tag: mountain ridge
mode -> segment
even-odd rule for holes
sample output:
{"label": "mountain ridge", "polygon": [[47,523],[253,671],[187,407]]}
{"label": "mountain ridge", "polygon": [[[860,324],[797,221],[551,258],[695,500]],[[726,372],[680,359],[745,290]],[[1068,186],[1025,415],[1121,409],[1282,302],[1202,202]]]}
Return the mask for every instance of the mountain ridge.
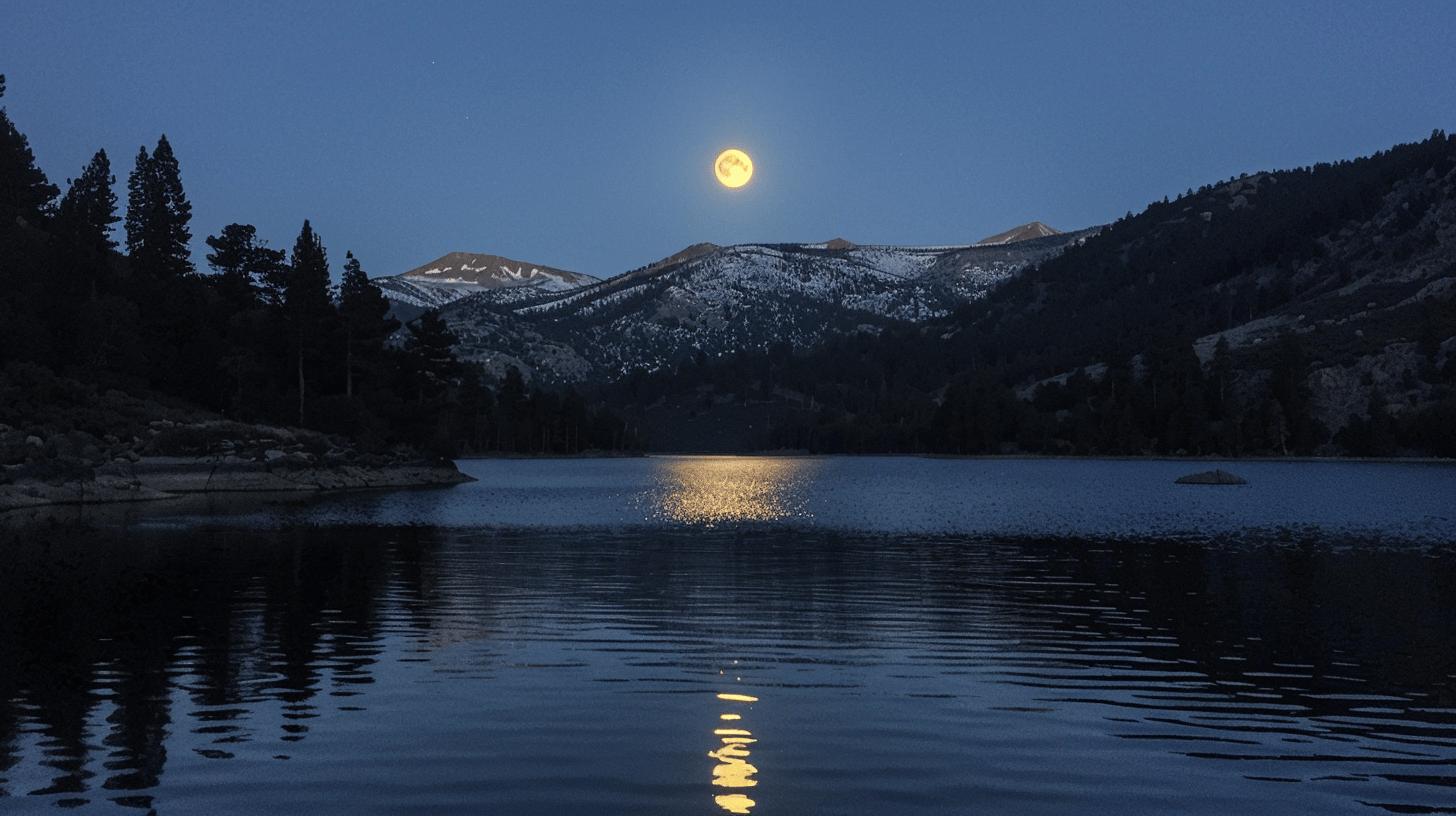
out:
{"label": "mountain ridge", "polygon": [[495,289],[476,292],[441,307],[441,315],[459,339],[457,353],[500,376],[509,365],[547,381],[610,381],[638,370],[655,371],[689,357],[765,349],[778,342],[803,347],[840,334],[881,331],[889,325],[921,323],[942,316],[983,295],[1031,263],[1041,261],[1094,231],[1083,231],[1001,246],[905,247],[855,244],[840,239],[821,243],[696,244],[627,273],[557,292]]}
{"label": "mountain ridge", "polygon": [[1062,234],[1061,230],[1053,228],[1041,221],[1037,220],[1020,225],[1007,230],[987,237],[976,242],[975,246],[984,246],[1005,245],[1022,241],[1054,236]]}
{"label": "mountain ridge", "polygon": [[1152,203],[1022,271],[945,319],[894,328],[877,336],[848,335],[793,353],[750,354],[670,370],[611,392],[608,402],[652,429],[657,450],[763,450],[781,448],[826,452],[1054,453],[1088,455],[1397,455],[1420,453],[1456,456],[1456,169],[1456,139],[1438,130],[1429,138],[1355,159],[1246,174]]}
{"label": "mountain ridge", "polygon": [[576,285],[596,279],[595,277],[541,264],[521,261],[490,253],[452,251],[434,260],[402,273],[401,277],[447,282],[470,283],[485,287],[518,285],[535,281],[556,281],[568,285]]}
{"label": "mountain ridge", "polygon": [[560,291],[590,284],[599,280],[594,276],[488,253],[453,251],[398,275],[373,278],[374,282],[393,303],[396,315],[409,319],[426,309],[439,308],[476,292],[488,290],[521,288],[543,291]]}

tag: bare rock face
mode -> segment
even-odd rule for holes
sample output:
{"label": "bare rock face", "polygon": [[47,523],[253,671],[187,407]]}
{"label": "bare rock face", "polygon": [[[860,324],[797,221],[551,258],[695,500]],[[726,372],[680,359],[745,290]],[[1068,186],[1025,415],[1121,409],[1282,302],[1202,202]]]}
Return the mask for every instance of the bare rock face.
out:
{"label": "bare rock face", "polygon": [[1241,477],[1220,469],[1186,475],[1175,480],[1175,484],[1218,485],[1246,485],[1247,481]]}
{"label": "bare rock face", "polygon": [[1058,235],[1062,232],[1039,221],[1034,221],[994,235],[988,236],[977,242],[976,246],[984,246],[1005,245],[1021,241]]}
{"label": "bare rock face", "polygon": [[572,288],[597,281],[594,277],[549,266],[516,260],[486,253],[452,252],[404,273],[401,277],[424,282],[466,284],[484,288],[510,287],[524,285],[540,285],[552,290]]}

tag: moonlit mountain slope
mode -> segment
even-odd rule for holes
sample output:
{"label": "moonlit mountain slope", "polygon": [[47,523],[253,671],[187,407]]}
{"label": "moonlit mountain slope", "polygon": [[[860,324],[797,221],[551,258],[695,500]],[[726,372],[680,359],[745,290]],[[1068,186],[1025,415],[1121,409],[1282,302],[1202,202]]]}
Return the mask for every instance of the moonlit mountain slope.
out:
{"label": "moonlit mountain slope", "polygon": [[494,289],[526,287],[540,291],[562,291],[599,281],[592,276],[489,254],[452,252],[397,276],[375,279],[391,300],[416,308],[437,308],[477,292]]}
{"label": "moonlit mountain slope", "polygon": [[[441,312],[460,339],[459,354],[498,373],[513,364],[531,376],[551,381],[610,380],[638,368],[653,370],[698,354],[714,356],[784,343],[797,347],[809,346],[833,334],[879,331],[889,324],[922,322],[944,316],[958,305],[981,297],[1017,271],[1087,236],[1081,231],[1002,246],[905,247],[857,245],[843,239],[814,244],[748,244],[723,247],[700,243],[655,263],[607,280],[566,288],[488,288],[450,301]],[[412,284],[419,275],[400,276]]]}

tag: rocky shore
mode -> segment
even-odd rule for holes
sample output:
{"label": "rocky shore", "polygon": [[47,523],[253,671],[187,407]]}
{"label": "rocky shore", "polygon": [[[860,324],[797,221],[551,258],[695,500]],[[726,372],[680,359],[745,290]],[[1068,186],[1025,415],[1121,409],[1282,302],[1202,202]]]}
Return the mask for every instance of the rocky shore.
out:
{"label": "rocky shore", "polygon": [[198,493],[278,493],[446,485],[471,481],[448,460],[421,458],[418,453],[403,449],[380,453],[361,452],[339,438],[302,430],[216,420],[181,422],[163,419],[151,421],[146,428],[126,439],[113,435],[99,437],[77,430],[64,432],[24,431],[0,424],[0,511],[48,505],[150,501]]}

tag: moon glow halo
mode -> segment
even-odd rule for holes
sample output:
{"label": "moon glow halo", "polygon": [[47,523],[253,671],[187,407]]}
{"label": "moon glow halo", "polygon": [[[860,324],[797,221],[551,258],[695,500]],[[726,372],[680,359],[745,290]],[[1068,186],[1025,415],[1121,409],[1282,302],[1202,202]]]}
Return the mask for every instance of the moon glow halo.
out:
{"label": "moon glow halo", "polygon": [[728,188],[739,188],[748,183],[753,174],[753,163],[750,157],[742,150],[735,148],[729,148],[720,153],[714,163],[714,172],[719,182]]}

